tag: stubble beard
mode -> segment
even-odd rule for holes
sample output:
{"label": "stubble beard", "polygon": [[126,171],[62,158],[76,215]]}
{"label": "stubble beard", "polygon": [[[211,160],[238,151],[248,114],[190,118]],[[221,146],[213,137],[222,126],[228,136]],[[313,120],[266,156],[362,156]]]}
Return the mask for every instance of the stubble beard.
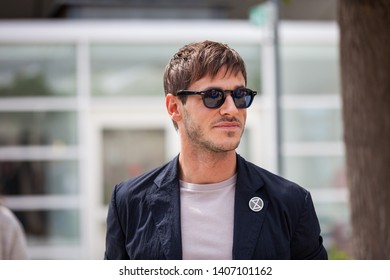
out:
{"label": "stubble beard", "polygon": [[[243,130],[237,142],[226,144],[219,144],[205,138],[205,134],[200,125],[195,124],[191,119],[190,114],[189,116],[188,111],[184,118],[184,126],[185,132],[187,136],[190,141],[196,148],[198,152],[214,153],[219,154],[229,152],[235,150],[239,146],[241,137],[243,132]],[[234,132],[227,132],[226,135],[227,138],[231,138],[235,137],[236,133]]]}

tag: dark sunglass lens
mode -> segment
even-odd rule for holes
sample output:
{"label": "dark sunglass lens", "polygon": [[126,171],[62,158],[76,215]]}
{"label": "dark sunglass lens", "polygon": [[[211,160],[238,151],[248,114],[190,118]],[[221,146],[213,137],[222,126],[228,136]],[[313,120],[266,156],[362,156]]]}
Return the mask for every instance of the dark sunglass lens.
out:
{"label": "dark sunglass lens", "polygon": [[234,91],[233,96],[234,101],[237,108],[248,108],[251,103],[252,97],[252,95],[250,91],[246,89],[242,88],[244,89],[238,89]]}
{"label": "dark sunglass lens", "polygon": [[209,108],[216,108],[220,107],[223,103],[224,99],[224,94],[221,90],[217,89],[211,89],[204,92],[203,98],[205,106]]}

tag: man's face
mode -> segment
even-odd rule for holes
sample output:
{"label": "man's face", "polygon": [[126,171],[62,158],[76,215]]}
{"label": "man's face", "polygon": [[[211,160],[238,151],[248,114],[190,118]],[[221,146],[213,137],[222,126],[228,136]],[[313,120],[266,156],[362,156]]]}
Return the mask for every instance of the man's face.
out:
{"label": "man's face", "polygon": [[[234,151],[238,146],[245,126],[246,118],[246,109],[237,109],[229,92],[224,103],[220,108],[214,109],[205,108],[201,95],[194,95],[188,96],[185,104],[182,108],[183,117],[179,125],[179,132],[183,134],[181,138],[188,145],[190,145],[197,149],[210,152],[223,152]],[[189,86],[189,90],[199,91],[211,88],[219,88],[225,90],[232,90],[241,87],[245,87],[245,80],[241,72],[235,75],[230,72],[226,73],[223,67],[214,78],[207,76],[200,79]]]}

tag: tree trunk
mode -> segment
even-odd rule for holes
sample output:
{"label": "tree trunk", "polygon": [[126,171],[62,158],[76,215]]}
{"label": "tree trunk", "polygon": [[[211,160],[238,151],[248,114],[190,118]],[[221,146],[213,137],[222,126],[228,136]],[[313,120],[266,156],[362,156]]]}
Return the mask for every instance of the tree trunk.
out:
{"label": "tree trunk", "polygon": [[350,191],[351,220],[353,236],[353,257],[357,259],[390,259],[390,0],[338,0],[338,15],[340,31],[340,55],[344,130],[344,138],[346,149],[346,158]]}

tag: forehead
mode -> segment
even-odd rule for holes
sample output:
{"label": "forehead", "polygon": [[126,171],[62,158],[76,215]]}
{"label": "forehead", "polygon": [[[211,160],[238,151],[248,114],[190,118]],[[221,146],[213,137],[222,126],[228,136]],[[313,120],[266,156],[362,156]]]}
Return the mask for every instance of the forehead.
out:
{"label": "forehead", "polygon": [[194,90],[201,90],[212,87],[216,87],[224,89],[233,89],[239,87],[245,87],[245,78],[241,72],[234,72],[231,70],[226,71],[226,67],[219,70],[215,76],[207,75],[196,81],[192,83],[189,87],[189,89]]}

